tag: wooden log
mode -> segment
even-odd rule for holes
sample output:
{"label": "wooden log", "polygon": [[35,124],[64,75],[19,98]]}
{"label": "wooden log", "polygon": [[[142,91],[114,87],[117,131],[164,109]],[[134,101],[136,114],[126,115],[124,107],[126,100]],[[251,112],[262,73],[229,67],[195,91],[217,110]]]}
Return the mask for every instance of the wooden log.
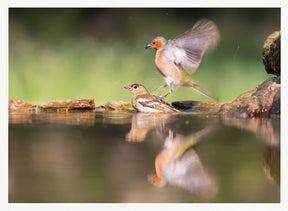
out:
{"label": "wooden log", "polygon": [[95,111],[136,111],[133,107],[131,103],[132,102],[118,101],[110,101],[104,104],[105,105],[97,106],[95,109]]}
{"label": "wooden log", "polygon": [[8,107],[9,111],[17,111],[22,110],[20,111],[27,110],[25,111],[32,110],[33,110],[33,108],[32,104],[29,103],[21,100],[14,100],[12,99],[8,101]]}
{"label": "wooden log", "polygon": [[94,99],[92,98],[88,98],[86,99],[78,99],[60,100],[52,101],[46,104],[35,105],[36,109],[53,110],[73,110],[78,109],[87,110],[91,110],[95,108]]}

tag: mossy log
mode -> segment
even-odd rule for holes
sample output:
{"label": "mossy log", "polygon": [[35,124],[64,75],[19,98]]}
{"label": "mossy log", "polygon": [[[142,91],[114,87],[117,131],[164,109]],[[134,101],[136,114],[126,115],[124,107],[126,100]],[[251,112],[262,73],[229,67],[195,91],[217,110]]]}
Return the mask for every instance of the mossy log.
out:
{"label": "mossy log", "polygon": [[133,107],[131,102],[119,101],[110,101],[106,103],[104,105],[98,106],[95,108],[95,111],[136,111]]}
{"label": "mossy log", "polygon": [[94,100],[93,98],[90,98],[86,99],[78,99],[60,100],[52,101],[46,104],[35,105],[36,109],[53,110],[67,110],[82,109],[91,110],[95,108]]}
{"label": "mossy log", "polygon": [[21,100],[10,99],[8,102],[8,107],[9,111],[15,111],[19,110],[23,111],[27,110],[26,111],[32,110],[34,109],[32,104],[29,103]]}

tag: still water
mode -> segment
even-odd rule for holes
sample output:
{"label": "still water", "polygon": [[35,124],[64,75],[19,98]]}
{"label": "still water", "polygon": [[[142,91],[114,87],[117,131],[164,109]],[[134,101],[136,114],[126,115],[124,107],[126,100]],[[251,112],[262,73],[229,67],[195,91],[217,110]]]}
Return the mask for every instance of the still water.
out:
{"label": "still water", "polygon": [[181,203],[218,202],[267,202],[271,203],[280,202],[280,119],[247,119],[223,118],[217,114],[196,112],[173,114],[157,114],[102,112],[84,112],[34,113],[9,113],[9,203],[32,203],[36,202],[55,203],[61,202],[94,203],[101,202],[110,203],[151,202]]}

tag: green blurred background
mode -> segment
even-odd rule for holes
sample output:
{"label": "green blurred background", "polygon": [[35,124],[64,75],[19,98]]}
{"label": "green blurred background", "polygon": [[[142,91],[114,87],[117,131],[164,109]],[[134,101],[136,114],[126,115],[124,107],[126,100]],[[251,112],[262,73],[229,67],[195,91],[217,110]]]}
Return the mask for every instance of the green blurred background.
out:
{"label": "green blurred background", "polygon": [[[9,8],[9,99],[20,99],[34,104],[45,103],[52,100],[61,100],[75,98],[95,98],[95,104],[99,105],[108,101],[117,100],[131,101],[131,94],[122,87],[132,83],[142,83],[150,90],[164,84],[164,80],[154,64],[155,50],[145,50],[145,46],[155,37],[160,35],[170,39],[189,29],[199,18],[207,18],[212,20],[218,25],[221,35],[220,45],[213,51],[205,54],[197,72],[191,76],[201,85],[215,94],[222,101],[230,101],[236,98],[239,94],[252,89],[258,84],[270,76],[266,74],[262,60],[262,47],[267,36],[276,30],[280,30],[280,8],[199,8],[195,9],[179,8],[88,8]],[[180,100],[211,100],[192,89],[181,86],[165,99],[169,102]],[[161,93],[165,94],[168,89]]]}

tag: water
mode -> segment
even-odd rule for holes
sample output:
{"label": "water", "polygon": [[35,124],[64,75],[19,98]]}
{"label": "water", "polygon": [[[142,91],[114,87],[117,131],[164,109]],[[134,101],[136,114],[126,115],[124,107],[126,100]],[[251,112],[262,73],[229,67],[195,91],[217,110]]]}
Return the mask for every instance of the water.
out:
{"label": "water", "polygon": [[20,202],[25,203],[43,202],[47,203],[68,202],[86,203],[103,202],[113,203],[146,202],[180,202],[184,203],[203,202],[280,202],[280,119],[246,119],[224,118],[216,114],[195,112],[191,113],[169,114],[117,113],[74,112],[60,113],[9,113],[9,202],[16,203]]}

